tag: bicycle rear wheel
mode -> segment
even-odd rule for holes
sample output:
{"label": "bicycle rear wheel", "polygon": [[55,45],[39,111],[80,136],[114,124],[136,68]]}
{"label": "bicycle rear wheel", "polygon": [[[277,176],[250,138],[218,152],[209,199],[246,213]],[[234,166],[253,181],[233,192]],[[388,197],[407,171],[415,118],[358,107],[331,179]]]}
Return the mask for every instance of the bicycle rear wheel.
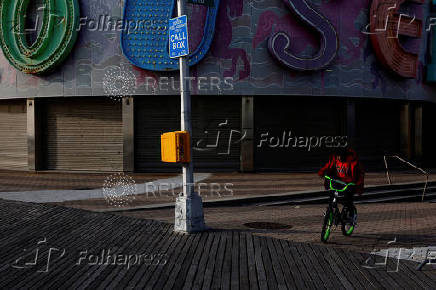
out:
{"label": "bicycle rear wheel", "polygon": [[355,220],[357,217],[357,210],[355,207],[353,214],[349,215],[351,210],[347,208],[344,208],[341,219],[341,229],[344,236],[350,236],[353,234],[355,227]]}
{"label": "bicycle rear wheel", "polygon": [[333,224],[333,210],[329,207],[328,207],[325,215],[324,222],[321,234],[321,240],[324,244],[325,243],[327,242],[329,238],[331,233],[331,229]]}

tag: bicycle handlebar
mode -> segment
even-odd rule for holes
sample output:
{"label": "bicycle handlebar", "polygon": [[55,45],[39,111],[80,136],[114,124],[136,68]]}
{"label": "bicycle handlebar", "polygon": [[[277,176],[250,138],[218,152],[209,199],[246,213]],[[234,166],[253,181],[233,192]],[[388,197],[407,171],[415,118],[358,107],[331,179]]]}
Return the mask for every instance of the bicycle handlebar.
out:
{"label": "bicycle handlebar", "polygon": [[[330,191],[331,190],[337,191],[339,192],[343,192],[347,190],[349,186],[356,185],[355,183],[348,183],[348,184],[342,181],[331,178],[330,177],[326,175],[325,178],[325,179],[329,180]],[[345,186],[344,187],[343,189],[338,189],[334,188],[332,184],[334,182]]]}

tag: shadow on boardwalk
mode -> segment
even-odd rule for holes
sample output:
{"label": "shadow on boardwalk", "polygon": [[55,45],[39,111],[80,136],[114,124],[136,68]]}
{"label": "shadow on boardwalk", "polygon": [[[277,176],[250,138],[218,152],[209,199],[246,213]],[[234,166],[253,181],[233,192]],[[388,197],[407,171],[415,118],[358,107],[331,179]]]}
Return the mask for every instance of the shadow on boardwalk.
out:
{"label": "shadow on boardwalk", "polygon": [[224,289],[235,288],[246,289],[327,288],[331,289],[356,288],[436,288],[436,271],[431,266],[420,272],[415,271],[416,263],[401,261],[398,272],[390,272],[396,268],[395,261],[389,261],[393,268],[370,269],[364,265],[368,257],[360,253],[340,249],[256,236],[246,232],[217,230],[188,236],[173,233],[171,225],[153,221],[40,204],[30,204],[0,200],[0,289],[21,288],[99,288],[109,287],[125,288],[129,287],[161,289]]}

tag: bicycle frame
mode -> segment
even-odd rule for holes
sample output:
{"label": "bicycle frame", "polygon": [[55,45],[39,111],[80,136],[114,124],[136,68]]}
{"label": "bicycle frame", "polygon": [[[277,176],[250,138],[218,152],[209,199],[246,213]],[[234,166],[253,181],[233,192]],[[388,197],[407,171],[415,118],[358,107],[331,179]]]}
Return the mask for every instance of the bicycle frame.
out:
{"label": "bicycle frame", "polygon": [[[351,185],[356,185],[353,183],[345,183],[339,180],[335,180],[327,176],[324,177],[329,180],[330,198],[328,206],[325,216],[323,228],[321,235],[321,240],[326,243],[331,233],[331,228],[333,225],[336,227],[340,224],[342,224],[342,233],[347,236],[351,235],[354,230],[354,224],[348,229],[346,228],[347,222],[344,223],[344,216],[346,207],[349,212],[348,206],[344,205],[341,210],[338,205],[338,198],[340,197],[340,193],[344,193]],[[333,182],[344,186],[341,189],[333,187]],[[330,215],[330,218],[327,217]],[[357,214],[357,212],[354,213]]]}

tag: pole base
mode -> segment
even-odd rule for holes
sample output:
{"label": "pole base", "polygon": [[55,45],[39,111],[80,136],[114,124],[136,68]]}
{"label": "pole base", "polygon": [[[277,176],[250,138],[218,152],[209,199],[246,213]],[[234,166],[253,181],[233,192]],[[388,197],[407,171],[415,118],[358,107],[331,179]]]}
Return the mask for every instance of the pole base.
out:
{"label": "pole base", "polygon": [[180,233],[192,233],[205,231],[209,228],[205,225],[203,210],[202,200],[200,196],[196,193],[189,197],[183,196],[177,198],[175,206],[175,227],[174,231]]}

